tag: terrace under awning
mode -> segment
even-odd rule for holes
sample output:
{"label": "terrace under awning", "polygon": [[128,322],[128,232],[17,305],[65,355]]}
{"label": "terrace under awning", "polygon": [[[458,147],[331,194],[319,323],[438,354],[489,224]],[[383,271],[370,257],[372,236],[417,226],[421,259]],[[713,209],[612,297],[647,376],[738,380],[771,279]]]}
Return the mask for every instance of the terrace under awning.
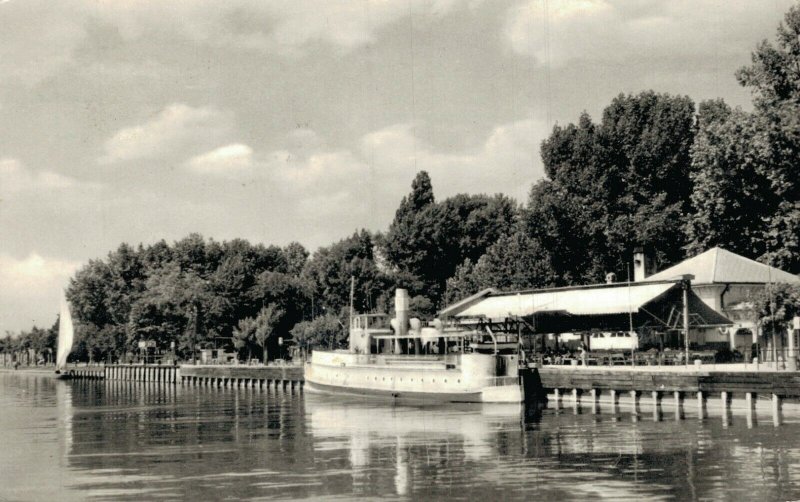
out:
{"label": "terrace under awning", "polygon": [[[511,319],[522,319],[538,333],[551,333],[598,330],[627,330],[632,324],[635,329],[650,327],[660,330],[683,329],[683,290],[680,282],[665,281],[642,283],[620,283],[502,293],[488,289],[442,310],[439,315],[456,319],[462,324],[505,321]],[[731,321],[708,306],[690,290],[688,296],[690,327],[711,327],[733,325]]]}

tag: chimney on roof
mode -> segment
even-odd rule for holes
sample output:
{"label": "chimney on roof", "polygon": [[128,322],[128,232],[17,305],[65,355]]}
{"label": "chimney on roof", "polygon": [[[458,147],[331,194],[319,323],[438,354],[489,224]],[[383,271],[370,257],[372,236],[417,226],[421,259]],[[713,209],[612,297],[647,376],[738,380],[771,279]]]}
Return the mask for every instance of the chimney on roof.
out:
{"label": "chimney on roof", "polygon": [[633,278],[634,282],[638,282],[642,281],[646,278],[651,267],[650,259],[645,252],[643,247],[637,247],[634,249],[633,260]]}

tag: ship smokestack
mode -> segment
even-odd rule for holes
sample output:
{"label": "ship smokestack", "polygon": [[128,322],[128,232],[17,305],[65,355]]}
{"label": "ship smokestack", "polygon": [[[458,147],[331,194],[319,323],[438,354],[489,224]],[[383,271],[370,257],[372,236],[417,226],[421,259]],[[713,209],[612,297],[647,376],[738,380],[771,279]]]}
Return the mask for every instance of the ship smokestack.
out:
{"label": "ship smokestack", "polygon": [[409,308],[409,297],[407,289],[397,289],[395,299],[395,318],[397,322],[396,332],[397,336],[403,337],[407,335],[409,322],[408,312]]}

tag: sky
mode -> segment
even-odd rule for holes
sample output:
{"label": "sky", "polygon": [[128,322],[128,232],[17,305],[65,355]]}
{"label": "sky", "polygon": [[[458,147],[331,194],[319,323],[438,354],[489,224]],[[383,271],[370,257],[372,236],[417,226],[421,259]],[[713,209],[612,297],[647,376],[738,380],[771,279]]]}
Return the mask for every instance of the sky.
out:
{"label": "sky", "polygon": [[385,230],[418,170],[429,171],[437,199],[460,193],[504,193],[524,203],[531,185],[544,175],[538,147],[555,125],[575,122],[583,110],[597,120],[615,95],[649,90],[690,96],[695,102],[720,97],[735,106],[750,108],[750,92],[740,87],[733,76],[761,40],[771,38],[792,0],[344,0],[202,0],[165,2],[161,0],[0,0],[0,334],[54,323],[59,298],[71,275],[90,259],[104,257],[121,243],[173,242],[193,232],[221,241],[236,238],[280,246],[296,240],[312,250],[350,235],[356,229]]}

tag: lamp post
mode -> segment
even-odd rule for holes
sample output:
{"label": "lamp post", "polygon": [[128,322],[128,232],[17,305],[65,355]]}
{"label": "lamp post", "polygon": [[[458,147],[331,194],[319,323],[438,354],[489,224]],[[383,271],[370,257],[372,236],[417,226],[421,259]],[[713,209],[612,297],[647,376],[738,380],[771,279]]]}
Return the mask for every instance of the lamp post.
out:
{"label": "lamp post", "polygon": [[683,293],[683,327],[685,343],[685,358],[687,367],[689,363],[689,293],[691,286],[691,281],[696,277],[691,274],[685,274],[681,276],[681,281]]}
{"label": "lamp post", "polygon": [[195,303],[193,304],[194,316],[193,341],[192,343],[193,365],[197,365],[197,357],[196,353],[197,347],[197,342],[198,320],[198,311],[197,304]]}

